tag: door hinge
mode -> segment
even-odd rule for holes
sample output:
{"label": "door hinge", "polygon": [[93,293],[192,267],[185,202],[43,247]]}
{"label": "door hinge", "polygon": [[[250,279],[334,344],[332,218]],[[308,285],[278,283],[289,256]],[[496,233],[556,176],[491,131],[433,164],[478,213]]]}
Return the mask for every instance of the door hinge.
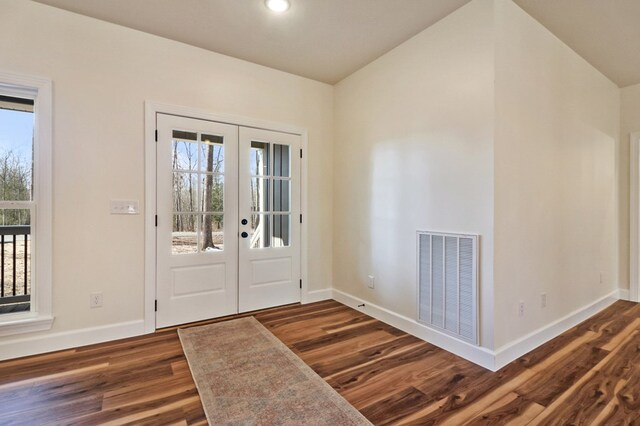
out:
{"label": "door hinge", "polygon": [[300,158],[303,158],[303,153],[301,148],[300,151]]}
{"label": "door hinge", "polygon": [[302,279],[300,279],[299,284],[299,288],[302,289]]}
{"label": "door hinge", "polygon": [[300,214],[300,223],[303,223],[303,216],[304,215]]}
{"label": "door hinge", "polygon": [[154,307],[156,313],[158,310],[158,302],[159,301],[155,300],[155,304]]}
{"label": "door hinge", "polygon": [[155,140],[157,143],[158,139],[158,131],[156,128],[155,133]]}
{"label": "door hinge", "polygon": [[159,216],[155,215],[155,225],[157,228],[158,224],[158,217]]}

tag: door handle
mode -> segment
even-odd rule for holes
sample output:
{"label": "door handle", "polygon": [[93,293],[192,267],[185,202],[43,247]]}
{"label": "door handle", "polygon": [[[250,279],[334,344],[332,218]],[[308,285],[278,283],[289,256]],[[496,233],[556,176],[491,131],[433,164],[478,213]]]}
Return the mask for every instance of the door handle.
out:
{"label": "door handle", "polygon": [[242,232],[241,235],[242,238],[246,238],[248,237],[248,233],[246,232]]}
{"label": "door handle", "polygon": [[248,220],[246,219],[242,219],[241,222],[242,225],[246,225],[248,224]]}

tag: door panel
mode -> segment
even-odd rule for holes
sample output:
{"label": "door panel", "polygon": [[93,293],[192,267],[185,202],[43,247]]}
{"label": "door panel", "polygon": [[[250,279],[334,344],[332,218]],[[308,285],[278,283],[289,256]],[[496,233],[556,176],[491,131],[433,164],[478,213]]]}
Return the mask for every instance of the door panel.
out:
{"label": "door panel", "polygon": [[299,156],[300,136],[264,130],[240,127],[239,135],[239,233],[239,313],[301,301],[299,284],[300,268],[300,161]]}
{"label": "door panel", "polygon": [[156,322],[157,328],[237,313],[238,197],[237,167],[238,161],[238,127],[224,124],[163,114],[157,114],[158,139],[156,152],[157,174],[157,293],[158,307]]}

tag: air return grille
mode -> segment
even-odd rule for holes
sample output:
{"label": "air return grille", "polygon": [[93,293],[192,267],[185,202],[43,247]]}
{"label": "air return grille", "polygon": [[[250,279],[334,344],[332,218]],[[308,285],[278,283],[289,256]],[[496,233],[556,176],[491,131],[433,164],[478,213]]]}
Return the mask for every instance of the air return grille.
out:
{"label": "air return grille", "polygon": [[433,328],[474,344],[478,344],[477,319],[478,306],[477,287],[477,235],[448,234],[429,232],[418,232],[418,294],[419,298],[418,313],[418,321]]}

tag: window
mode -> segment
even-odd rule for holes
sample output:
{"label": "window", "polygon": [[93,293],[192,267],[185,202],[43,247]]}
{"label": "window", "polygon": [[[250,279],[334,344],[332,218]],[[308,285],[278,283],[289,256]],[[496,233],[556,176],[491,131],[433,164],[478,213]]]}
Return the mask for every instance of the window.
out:
{"label": "window", "polygon": [[0,314],[29,311],[31,306],[31,278],[30,274],[31,260],[30,226],[34,208],[32,186],[34,115],[34,100],[0,95],[0,201],[2,206],[0,210]]}
{"label": "window", "polygon": [[18,333],[48,329],[52,325],[51,291],[51,86],[49,80],[0,73],[0,336]]}

